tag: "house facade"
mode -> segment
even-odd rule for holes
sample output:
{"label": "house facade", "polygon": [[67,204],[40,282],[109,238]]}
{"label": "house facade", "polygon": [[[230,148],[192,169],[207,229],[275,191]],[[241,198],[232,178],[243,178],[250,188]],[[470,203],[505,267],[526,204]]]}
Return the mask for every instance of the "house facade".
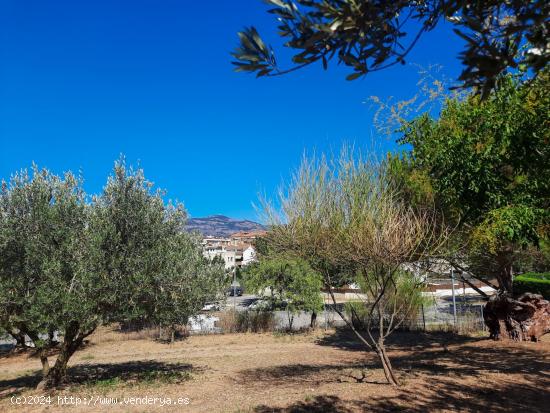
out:
{"label": "house facade", "polygon": [[228,238],[214,237],[205,237],[202,242],[204,256],[211,259],[217,256],[223,258],[226,269],[245,266],[255,261],[257,255],[254,243],[257,238],[265,235],[266,231],[258,231],[254,232],[240,232],[233,234]]}

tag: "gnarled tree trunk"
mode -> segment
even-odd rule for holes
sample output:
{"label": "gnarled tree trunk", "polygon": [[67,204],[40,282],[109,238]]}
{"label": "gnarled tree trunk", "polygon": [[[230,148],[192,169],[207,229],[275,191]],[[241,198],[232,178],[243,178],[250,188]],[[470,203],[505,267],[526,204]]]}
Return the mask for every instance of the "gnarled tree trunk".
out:
{"label": "gnarled tree trunk", "polygon": [[76,351],[82,344],[85,338],[93,332],[95,328],[85,332],[80,331],[80,325],[76,322],[70,322],[66,329],[59,354],[54,364],[43,377],[40,383],[38,384],[37,389],[41,389],[57,387],[65,381],[67,372],[68,361]]}
{"label": "gnarled tree trunk", "polygon": [[550,302],[538,294],[524,293],[516,299],[509,293],[503,292],[492,297],[485,306],[484,313],[485,322],[489,329],[491,338],[496,340],[505,339],[510,339],[518,341],[537,341],[543,335],[550,332]]}
{"label": "gnarled tree trunk", "polygon": [[514,255],[512,249],[504,249],[497,258],[499,269],[497,277],[499,283],[500,291],[487,302],[484,309],[484,320],[489,329],[490,337],[495,340],[508,339],[519,341],[537,341],[543,335],[550,332],[550,303],[540,295],[528,293],[523,294],[518,297],[514,297],[513,290],[513,271],[512,264]]}

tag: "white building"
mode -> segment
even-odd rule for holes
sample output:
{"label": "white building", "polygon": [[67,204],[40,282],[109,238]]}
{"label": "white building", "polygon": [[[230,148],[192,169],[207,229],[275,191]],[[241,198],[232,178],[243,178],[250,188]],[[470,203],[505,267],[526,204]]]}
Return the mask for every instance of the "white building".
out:
{"label": "white building", "polygon": [[243,250],[242,255],[242,266],[245,266],[255,261],[256,261],[256,251],[252,245],[250,245],[245,249]]}
{"label": "white building", "polygon": [[232,248],[225,245],[203,245],[203,255],[211,260],[216,257],[220,257],[224,260],[225,268],[228,269],[235,267],[237,259],[236,254],[236,249]]}
{"label": "white building", "polygon": [[224,242],[216,242],[211,244],[203,241],[203,252],[204,256],[212,260],[216,257],[220,257],[224,260],[225,268],[230,269],[237,266],[238,267],[245,266],[256,260],[256,251],[252,245],[242,243],[235,245],[230,245]]}

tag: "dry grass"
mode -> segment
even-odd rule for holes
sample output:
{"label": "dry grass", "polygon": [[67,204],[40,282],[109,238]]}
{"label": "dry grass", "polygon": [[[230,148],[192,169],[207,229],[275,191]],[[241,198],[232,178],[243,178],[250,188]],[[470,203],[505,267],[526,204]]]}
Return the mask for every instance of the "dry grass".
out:
{"label": "dry grass", "polygon": [[[170,345],[143,339],[131,340],[105,340],[101,335],[113,332],[100,331],[86,348],[77,353],[71,363],[71,382],[67,388],[57,391],[54,395],[121,397],[128,396],[189,397],[189,406],[137,406],[71,407],[74,412],[127,411],[244,412],[379,412],[397,411],[430,412],[480,411],[503,412],[512,411],[543,412],[550,406],[550,366],[549,362],[550,340],[537,343],[497,343],[484,339],[440,333],[397,333],[389,344],[391,357],[403,383],[401,388],[396,389],[384,384],[383,373],[377,367],[375,356],[365,354],[352,336],[341,332],[315,333],[305,335],[257,334],[234,334],[190,337]],[[0,358],[0,412],[63,411],[70,408],[35,406],[15,406],[10,404],[10,395],[37,395],[32,386],[37,382],[39,361],[23,353],[15,356]]]}
{"label": "dry grass", "polygon": [[91,338],[91,341],[95,344],[113,342],[128,341],[148,339],[154,340],[159,338],[161,334],[159,327],[146,328],[135,331],[121,331],[117,324],[112,326],[106,327],[98,329]]}
{"label": "dry grass", "polygon": [[221,328],[224,333],[261,333],[274,332],[276,329],[276,323],[272,312],[262,311],[226,311],[218,314],[219,318],[218,326]]}

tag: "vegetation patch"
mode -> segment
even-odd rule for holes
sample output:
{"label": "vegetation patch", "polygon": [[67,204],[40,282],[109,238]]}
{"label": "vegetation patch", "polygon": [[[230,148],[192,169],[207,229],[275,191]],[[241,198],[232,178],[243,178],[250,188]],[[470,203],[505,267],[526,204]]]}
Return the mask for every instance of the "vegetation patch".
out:
{"label": "vegetation patch", "polygon": [[225,333],[244,333],[248,332],[255,333],[270,332],[274,331],[276,325],[273,312],[269,311],[257,310],[259,311],[233,311],[221,313],[220,316],[219,325]]}
{"label": "vegetation patch", "polygon": [[526,273],[515,277],[513,284],[515,294],[521,294],[527,292],[534,293],[542,295],[546,299],[550,299],[550,272],[545,273]]}

